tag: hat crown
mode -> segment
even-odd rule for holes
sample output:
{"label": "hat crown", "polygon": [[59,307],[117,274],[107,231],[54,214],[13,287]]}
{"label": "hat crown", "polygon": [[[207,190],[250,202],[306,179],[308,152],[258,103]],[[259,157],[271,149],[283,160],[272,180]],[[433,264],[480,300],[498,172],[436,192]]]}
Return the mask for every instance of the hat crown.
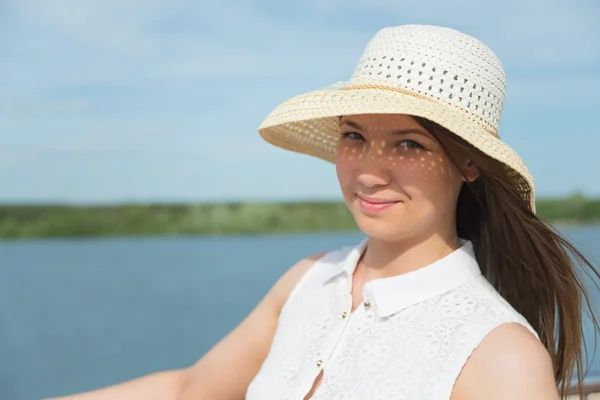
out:
{"label": "hat crown", "polygon": [[381,29],[369,42],[347,86],[352,86],[366,81],[407,91],[419,96],[459,108],[486,125],[489,130],[497,132],[505,98],[505,74],[502,66],[496,55],[485,44],[473,37],[452,29],[444,27],[423,25],[405,25]]}

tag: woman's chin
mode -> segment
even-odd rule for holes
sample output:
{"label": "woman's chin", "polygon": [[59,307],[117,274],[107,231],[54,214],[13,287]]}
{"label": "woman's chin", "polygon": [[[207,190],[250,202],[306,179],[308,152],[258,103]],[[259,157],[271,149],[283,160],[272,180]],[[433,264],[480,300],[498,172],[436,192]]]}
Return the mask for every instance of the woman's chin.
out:
{"label": "woman's chin", "polygon": [[392,220],[387,218],[374,218],[362,215],[355,215],[355,220],[359,229],[366,235],[373,238],[385,241],[391,241],[406,236],[407,229],[402,226],[406,224],[399,223],[397,219]]}

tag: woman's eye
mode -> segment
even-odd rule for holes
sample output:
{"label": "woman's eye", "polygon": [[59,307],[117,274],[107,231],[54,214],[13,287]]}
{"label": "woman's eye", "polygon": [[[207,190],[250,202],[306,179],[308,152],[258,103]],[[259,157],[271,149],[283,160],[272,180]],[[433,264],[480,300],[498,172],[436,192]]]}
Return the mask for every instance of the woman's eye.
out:
{"label": "woman's eye", "polygon": [[342,138],[346,139],[355,140],[364,140],[364,138],[361,134],[354,132],[345,132],[343,133],[342,134]]}
{"label": "woman's eye", "polygon": [[408,149],[424,149],[424,147],[422,145],[415,141],[411,140],[405,140],[400,143],[400,147],[401,146]]}

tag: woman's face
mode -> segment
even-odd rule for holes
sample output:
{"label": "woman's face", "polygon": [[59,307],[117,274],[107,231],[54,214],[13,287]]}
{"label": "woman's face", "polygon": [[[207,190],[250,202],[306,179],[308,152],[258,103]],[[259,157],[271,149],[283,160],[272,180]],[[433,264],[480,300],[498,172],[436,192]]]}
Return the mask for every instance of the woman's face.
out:
{"label": "woman's face", "polygon": [[[341,136],[338,142],[335,162],[338,177],[344,198],[360,229],[369,236],[387,241],[403,240],[409,237],[456,234],[455,213],[457,200],[463,181],[463,176],[449,159],[440,143],[409,115],[366,114],[345,116],[340,121]],[[469,180],[477,178],[477,168],[467,160],[457,160]]]}

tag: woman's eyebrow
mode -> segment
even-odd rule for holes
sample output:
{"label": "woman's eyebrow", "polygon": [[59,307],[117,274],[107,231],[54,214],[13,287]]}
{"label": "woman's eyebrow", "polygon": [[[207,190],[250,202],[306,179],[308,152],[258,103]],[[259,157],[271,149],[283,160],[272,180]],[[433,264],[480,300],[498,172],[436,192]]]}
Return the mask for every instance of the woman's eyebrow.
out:
{"label": "woman's eyebrow", "polygon": [[[432,138],[430,134],[424,130],[419,128],[411,128],[407,129],[397,129],[390,132],[390,134],[395,135],[415,134],[419,134],[428,138]],[[352,128],[363,132],[367,131],[363,126],[353,121],[349,120],[345,120],[340,123],[340,126],[346,125]]]}
{"label": "woman's eyebrow", "polygon": [[348,125],[348,126],[361,131],[365,131],[364,127],[363,127],[359,124],[355,122],[347,120],[343,120],[340,125]]}

